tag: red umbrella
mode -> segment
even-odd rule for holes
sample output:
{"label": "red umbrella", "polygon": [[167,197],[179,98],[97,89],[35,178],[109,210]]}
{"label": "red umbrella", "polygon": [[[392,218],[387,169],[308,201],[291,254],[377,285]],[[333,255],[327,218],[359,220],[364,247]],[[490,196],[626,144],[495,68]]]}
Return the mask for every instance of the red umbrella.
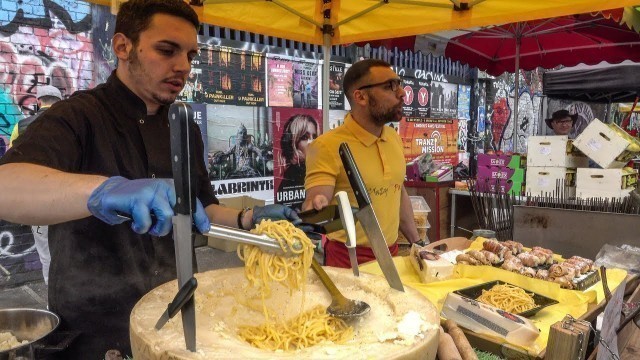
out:
{"label": "red umbrella", "polygon": [[[413,45],[426,44],[427,48],[416,46],[412,50],[431,51],[445,45],[444,55],[454,61],[458,61],[483,70],[492,75],[498,76],[505,72],[518,73],[520,69],[532,70],[538,67],[553,68],[560,65],[573,66],[582,63],[591,65],[605,61],[609,63],[619,63],[628,59],[636,62],[640,61],[640,35],[627,27],[620,25],[614,20],[600,15],[583,14],[555,18],[513,23],[467,30],[453,31],[413,37]],[[396,40],[392,39],[370,43],[374,46],[381,45],[389,48],[398,47],[405,50],[411,46],[411,36]],[[514,97],[514,118],[517,120],[518,96]],[[514,126],[514,149],[517,149],[517,126]],[[515,76],[515,88],[519,89],[519,76]]]}
{"label": "red umbrella", "polygon": [[537,67],[552,68],[559,65],[572,66],[582,63],[590,65],[605,61],[609,63],[619,63],[625,60],[640,61],[640,34],[620,25],[613,20],[602,17],[593,17],[589,15],[574,16],[515,23],[483,28],[450,39],[447,43],[444,55],[454,60],[463,62],[497,76],[505,72],[516,72],[517,69],[532,70]]}

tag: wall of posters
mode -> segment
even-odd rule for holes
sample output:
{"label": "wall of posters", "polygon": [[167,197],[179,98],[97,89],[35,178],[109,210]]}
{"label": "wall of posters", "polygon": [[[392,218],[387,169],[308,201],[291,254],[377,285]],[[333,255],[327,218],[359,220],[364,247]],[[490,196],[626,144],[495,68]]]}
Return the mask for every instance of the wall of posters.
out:
{"label": "wall of posters", "polygon": [[267,58],[267,77],[268,99],[268,107],[292,107],[294,103],[294,95],[293,62],[289,60],[274,58]]}
{"label": "wall of posters", "polygon": [[400,122],[399,129],[399,133],[402,139],[405,158],[405,162],[409,162],[422,154],[426,153],[431,154],[434,162],[439,163],[447,163],[455,166],[458,162],[458,119],[435,119],[407,117]]}
{"label": "wall of posters", "polygon": [[431,117],[438,118],[453,118],[457,117],[457,101],[458,85],[453,83],[449,83],[434,81],[431,84]]}
{"label": "wall of posters", "polygon": [[274,202],[286,205],[299,210],[305,198],[304,181],[306,170],[306,150],[309,143],[322,133],[322,110],[316,109],[286,108],[271,108],[270,123],[273,131],[274,177],[275,195]]}

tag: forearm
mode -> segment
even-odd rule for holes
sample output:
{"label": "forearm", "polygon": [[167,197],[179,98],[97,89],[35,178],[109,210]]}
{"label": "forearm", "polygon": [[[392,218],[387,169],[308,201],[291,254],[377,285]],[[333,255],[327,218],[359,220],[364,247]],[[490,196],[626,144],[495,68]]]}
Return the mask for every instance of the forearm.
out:
{"label": "forearm", "polygon": [[205,209],[206,213],[213,224],[221,225],[231,227],[238,228],[237,221],[238,215],[240,210],[235,209],[213,204]]}
{"label": "forearm", "polygon": [[87,207],[87,201],[94,189],[107,179],[103,176],[66,173],[58,170],[38,165],[23,163],[12,163],[0,166],[0,187],[2,191],[0,198],[0,218],[12,222],[30,225],[49,225],[84,218],[91,215]]}
{"label": "forearm", "polygon": [[415,223],[412,205],[406,189],[403,186],[401,195],[400,214],[400,220],[399,229],[407,240],[411,243],[413,243],[421,240],[418,233]]}

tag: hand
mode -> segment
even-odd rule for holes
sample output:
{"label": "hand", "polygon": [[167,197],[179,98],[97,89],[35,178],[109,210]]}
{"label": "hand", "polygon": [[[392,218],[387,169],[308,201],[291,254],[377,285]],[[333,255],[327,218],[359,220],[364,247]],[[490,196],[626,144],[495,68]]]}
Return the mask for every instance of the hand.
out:
{"label": "hand", "polygon": [[[169,233],[172,227],[171,219],[174,214],[173,210],[176,200],[175,189],[171,179],[145,179],[129,180],[119,176],[115,176],[108,179],[92,192],[87,204],[90,212],[99,219],[111,225],[118,224],[128,220],[117,215],[117,211],[131,216],[133,220],[131,227],[134,232],[141,234],[148,233],[154,236],[163,236]],[[201,203],[197,201],[194,221],[199,231],[204,232],[209,230],[209,221]],[[152,211],[156,219],[154,226],[151,216]]]}
{"label": "hand", "polygon": [[292,209],[286,206],[278,204],[271,205],[261,206],[256,206],[253,208],[252,219],[253,224],[257,224],[264,219],[269,219],[274,221],[281,220],[287,220],[291,222],[295,225],[302,223],[302,221],[296,212]]}
{"label": "hand", "polygon": [[317,194],[312,200],[312,207],[316,210],[320,210],[324,208],[329,205],[329,201],[326,196],[325,196],[321,194]]}

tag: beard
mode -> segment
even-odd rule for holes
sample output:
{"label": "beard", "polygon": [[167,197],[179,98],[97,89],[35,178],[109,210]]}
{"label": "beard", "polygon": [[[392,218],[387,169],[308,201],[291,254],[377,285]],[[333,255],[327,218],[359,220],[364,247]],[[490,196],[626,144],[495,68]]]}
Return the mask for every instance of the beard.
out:
{"label": "beard", "polygon": [[372,119],[375,124],[379,126],[383,126],[390,122],[395,122],[401,120],[397,110],[397,106],[393,106],[385,107],[379,104],[379,102],[372,96],[370,96],[369,101],[369,112]]}
{"label": "beard", "polygon": [[[150,85],[151,81],[150,77],[147,73],[146,69],[142,65],[138,57],[137,52],[137,48],[134,47],[131,52],[128,70],[131,77],[133,79],[139,84],[143,86]],[[176,101],[175,100],[178,94],[174,95],[164,95],[154,90],[151,90],[151,96],[153,100],[162,105],[169,105]]]}

